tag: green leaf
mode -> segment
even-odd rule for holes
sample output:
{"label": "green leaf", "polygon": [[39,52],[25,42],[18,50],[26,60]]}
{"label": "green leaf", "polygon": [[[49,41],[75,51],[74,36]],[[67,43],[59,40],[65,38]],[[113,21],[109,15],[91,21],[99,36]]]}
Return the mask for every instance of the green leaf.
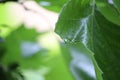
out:
{"label": "green leaf", "polygon": [[[94,6],[94,2],[90,2],[89,0],[84,1],[82,0],[83,1],[75,0],[70,0],[68,3],[63,9],[58,21],[57,24],[56,32],[59,34],[60,34],[60,35],[66,43],[70,43],[73,42],[71,43],[81,42],[88,47],[93,48],[91,47],[92,45],[92,37],[89,35],[92,35],[93,23],[93,16],[94,18],[93,12]],[[102,80],[101,76],[101,72],[98,68],[96,63],[94,63],[96,71],[97,80]],[[95,62],[95,60],[92,61]],[[86,77],[89,78],[89,76]],[[85,78],[84,76],[83,80]]]}
{"label": "green leaf", "polygon": [[[70,68],[71,71],[75,79],[76,80],[102,80],[101,73],[101,72],[96,63],[92,52],[85,47],[81,42],[78,42],[74,43],[67,43],[65,46],[65,43],[62,47],[62,51],[64,58],[67,62],[68,68]],[[96,68],[97,78],[96,77],[96,76],[95,72],[94,67]],[[70,58],[71,57],[73,58]]]}
{"label": "green leaf", "polygon": [[[118,80],[120,75],[120,66],[119,62],[120,56],[120,50],[119,52],[120,46],[120,26],[116,25],[117,24],[120,23],[120,21],[117,12],[116,14],[115,14],[111,12],[106,12],[108,11],[112,11],[113,9],[105,7],[106,13],[106,15],[105,15],[103,16],[101,11],[101,9],[99,13],[99,5],[96,9],[95,3],[94,1],[84,0],[70,0],[63,9],[61,13],[58,21],[56,25],[56,30],[55,30],[63,39],[65,43],[71,43],[82,42],[86,48],[87,47],[90,50],[95,54],[95,58],[97,62],[103,73],[103,79],[106,80]],[[102,80],[101,77],[102,76],[97,76],[97,80]],[[111,16],[109,20],[105,17],[103,17],[107,15],[110,16]],[[111,18],[116,18],[118,19],[113,19],[112,22],[110,22]],[[104,2],[102,3],[106,4],[106,2]],[[116,24],[112,23],[114,21]],[[101,73],[98,71],[95,72],[97,73],[97,72]],[[94,68],[97,69],[97,67]],[[99,0],[102,2],[103,1]],[[115,15],[117,14],[117,16]],[[95,74],[97,75],[99,74]],[[97,3],[98,5],[98,2]]]}
{"label": "green leaf", "polygon": [[[21,27],[16,30],[11,32],[11,34],[8,34],[10,35],[6,37],[6,41],[7,53],[6,51],[5,55],[3,59],[3,63],[7,65],[12,64],[10,63],[19,62],[17,63],[22,62],[24,67],[26,66],[30,67],[28,66],[32,64],[28,61],[30,60],[28,55],[28,59],[26,59],[27,65],[23,63],[25,63],[24,60],[26,57],[27,56],[23,56],[26,54],[22,54],[23,50],[22,49],[22,45],[26,43],[26,44],[30,42],[33,43],[31,42],[35,43],[35,37],[39,34],[34,31],[36,30],[26,30],[23,26]],[[34,64],[33,66],[35,66]],[[31,60],[32,62],[32,59]]]}
{"label": "green leaf", "polygon": [[119,2],[120,4],[120,0],[113,0],[114,4],[114,5],[117,9],[120,13],[120,7]]}
{"label": "green leaf", "polygon": [[[71,0],[70,0],[67,5],[63,8],[62,13],[61,13],[58,21],[56,27],[57,25],[56,31],[64,40],[66,42],[73,41],[73,42],[77,40],[79,41],[79,39],[83,39],[82,36],[78,36],[80,35],[78,34],[82,35],[84,33],[83,29],[84,31],[86,27],[87,29],[87,23],[90,25],[93,25],[88,23],[89,22],[91,21],[92,23],[92,13],[93,15],[92,11],[93,13],[92,7],[93,9],[92,5],[93,7],[92,3],[90,4],[89,0],[84,0],[87,2],[82,3],[82,1],[76,0],[75,1]],[[91,33],[91,29],[92,27],[88,29],[89,31],[88,33],[92,34]],[[87,38],[90,39],[92,38],[88,36]]]}
{"label": "green leaf", "polygon": [[98,8],[103,15],[110,21],[118,25],[120,25],[120,7],[119,3],[120,5],[120,0],[96,0],[96,3]]}

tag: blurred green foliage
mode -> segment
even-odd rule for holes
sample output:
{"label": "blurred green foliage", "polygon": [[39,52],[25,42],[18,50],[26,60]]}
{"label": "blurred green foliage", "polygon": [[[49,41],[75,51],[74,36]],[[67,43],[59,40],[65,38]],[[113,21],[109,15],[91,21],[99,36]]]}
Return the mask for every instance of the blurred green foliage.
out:
{"label": "blurred green foliage", "polygon": [[[113,0],[114,3],[110,3],[104,0],[96,0],[96,4],[94,0],[56,0],[36,0],[38,4],[49,10],[56,12],[61,12],[59,19],[56,25],[56,31],[63,39],[56,37],[56,33],[52,31],[44,32],[37,32],[34,28],[30,29],[24,26],[23,22],[24,16],[21,17],[20,15],[24,15],[22,11],[22,13],[19,12],[24,10],[19,3],[12,2],[0,3],[0,60],[0,80],[57,80],[112,80],[119,80],[120,75],[119,68],[120,67],[119,63],[119,59],[120,37],[119,39],[120,34],[119,29],[120,31],[119,20],[119,12],[120,8],[119,7],[118,0]],[[20,11],[14,11],[18,6]],[[111,12],[116,13],[114,15],[111,13],[110,14],[107,12]],[[103,70],[103,76],[101,75]],[[65,6],[62,8],[63,4]],[[117,6],[112,5],[114,4]]]}
{"label": "blurred green foliage", "polygon": [[38,0],[39,4],[45,8],[52,11],[59,12],[61,11],[59,10],[61,10],[63,6],[68,0],[56,0],[58,1],[54,0]]}

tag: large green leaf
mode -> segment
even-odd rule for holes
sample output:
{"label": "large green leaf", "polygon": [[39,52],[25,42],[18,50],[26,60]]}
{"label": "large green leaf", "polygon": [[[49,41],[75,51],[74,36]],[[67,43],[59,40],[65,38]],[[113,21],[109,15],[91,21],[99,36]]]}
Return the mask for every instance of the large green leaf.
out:
{"label": "large green leaf", "polygon": [[[100,68],[102,69],[103,73],[103,79],[106,80],[119,80],[120,72],[120,65],[119,61],[120,55],[120,50],[119,52],[120,46],[120,26],[116,25],[117,24],[120,23],[120,20],[116,19],[115,19],[116,21],[115,22],[116,24],[112,23],[109,21],[101,14],[103,12],[99,12],[99,8],[96,8],[94,0],[70,0],[63,9],[61,13],[58,21],[56,26],[56,30],[55,30],[63,39],[66,43],[72,43],[81,42],[90,50],[95,54],[95,58]],[[117,18],[113,13],[109,12],[110,13],[106,13],[106,15],[110,15],[112,17],[109,19],[110,21],[113,16],[113,18]],[[97,80],[101,80],[100,76],[97,76]],[[96,74],[98,72],[100,72],[96,70]],[[111,10],[113,9],[109,9],[107,10]],[[107,4],[104,2],[103,2],[103,3]],[[97,68],[96,65],[95,68]],[[112,21],[114,21],[113,19]]]}

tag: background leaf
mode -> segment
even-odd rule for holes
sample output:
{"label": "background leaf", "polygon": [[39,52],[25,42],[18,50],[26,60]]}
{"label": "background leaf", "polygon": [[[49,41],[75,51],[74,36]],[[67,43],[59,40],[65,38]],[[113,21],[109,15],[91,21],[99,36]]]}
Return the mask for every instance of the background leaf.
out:
{"label": "background leaf", "polygon": [[62,7],[68,0],[56,0],[58,1],[52,0],[36,0],[41,6],[49,10],[56,12],[60,12],[60,11]]}
{"label": "background leaf", "polygon": [[[7,50],[2,60],[2,63],[6,66],[8,66],[14,63],[18,63],[20,65],[19,67],[25,77],[26,80],[28,80],[29,79],[27,74],[31,75],[31,79],[33,79],[33,78],[37,80],[43,79],[50,80],[73,80],[73,76],[72,78],[71,74],[66,66],[64,61],[59,47],[60,47],[59,43],[57,41],[51,33],[46,34],[48,33],[41,34],[37,33],[34,29],[28,29],[23,26],[22,26],[16,30],[11,32],[11,34],[8,34],[10,35],[6,37],[6,40]],[[39,41],[39,45],[38,43]]]}
{"label": "background leaf", "polygon": [[96,3],[98,8],[102,14],[103,16],[104,14],[104,17],[108,19],[110,21],[118,25],[120,25],[120,6],[119,5],[120,1],[118,0],[96,0]]}

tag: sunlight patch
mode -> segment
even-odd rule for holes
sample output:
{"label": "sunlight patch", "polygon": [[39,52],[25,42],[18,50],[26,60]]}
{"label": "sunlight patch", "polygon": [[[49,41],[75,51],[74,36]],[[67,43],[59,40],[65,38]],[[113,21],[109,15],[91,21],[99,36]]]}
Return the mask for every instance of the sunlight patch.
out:
{"label": "sunlight patch", "polygon": [[41,50],[42,50],[42,47],[38,45],[40,44],[38,44],[33,42],[25,41],[26,42],[22,42],[20,48],[21,46],[22,56],[25,57],[31,57],[35,54]]}
{"label": "sunlight patch", "polygon": [[108,0],[109,5],[110,4],[114,4],[113,0]]}
{"label": "sunlight patch", "polygon": [[40,3],[41,6],[51,6],[51,3],[50,2],[42,1]]}

